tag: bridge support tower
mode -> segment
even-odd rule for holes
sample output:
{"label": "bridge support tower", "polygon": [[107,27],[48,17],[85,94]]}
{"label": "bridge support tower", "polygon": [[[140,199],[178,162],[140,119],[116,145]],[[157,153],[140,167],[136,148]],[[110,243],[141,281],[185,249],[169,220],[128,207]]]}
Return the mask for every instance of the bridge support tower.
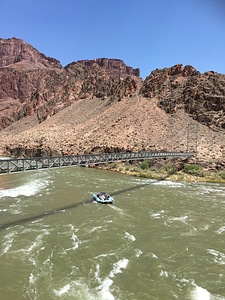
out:
{"label": "bridge support tower", "polygon": [[186,151],[190,153],[194,153],[197,154],[198,142],[198,124],[188,124],[187,127],[187,149]]}

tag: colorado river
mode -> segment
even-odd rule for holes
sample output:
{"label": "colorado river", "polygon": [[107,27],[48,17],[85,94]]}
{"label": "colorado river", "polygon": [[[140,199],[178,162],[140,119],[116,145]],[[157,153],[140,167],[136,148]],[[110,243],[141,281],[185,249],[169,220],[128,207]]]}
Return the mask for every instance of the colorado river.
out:
{"label": "colorado river", "polygon": [[[217,184],[181,183],[166,181],[157,181],[132,177],[102,170],[75,167],[67,168],[20,173],[0,176],[0,290],[1,300],[20,300],[24,299],[41,300],[71,299],[92,300],[139,300],[143,299],[160,300],[180,299],[185,300],[225,300],[225,185]],[[106,191],[115,197],[114,205],[101,205],[91,201],[93,192]]]}

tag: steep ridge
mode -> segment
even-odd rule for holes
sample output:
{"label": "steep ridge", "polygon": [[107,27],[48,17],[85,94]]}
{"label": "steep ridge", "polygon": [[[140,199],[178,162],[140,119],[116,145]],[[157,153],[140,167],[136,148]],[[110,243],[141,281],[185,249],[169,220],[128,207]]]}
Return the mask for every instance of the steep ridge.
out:
{"label": "steep ridge", "polygon": [[[13,38],[5,40],[0,39],[0,79],[0,128],[4,128],[24,117],[30,116],[36,113],[40,123],[71,104],[78,99],[83,99],[90,96],[111,100],[112,99],[120,99],[130,95],[137,90],[140,80],[139,71],[126,66],[122,60],[99,59],[88,64],[87,61],[83,61],[72,63],[63,68],[57,60],[47,57],[39,52],[34,48],[21,40]],[[128,77],[128,74],[135,74],[136,72],[138,76],[133,75]],[[118,70],[122,70],[121,71],[118,77]]]}
{"label": "steep ridge", "polygon": [[154,71],[147,77],[140,90],[141,94],[146,97],[156,97],[159,99],[158,106],[165,110],[167,113],[172,114],[178,109],[183,109],[197,121],[213,128],[218,128],[225,129],[225,119],[224,115],[225,107],[225,75],[216,73],[217,72],[212,71],[202,74],[191,66],[176,65],[172,67]]}
{"label": "steep ridge", "polygon": [[159,151],[187,151],[187,124],[193,124],[198,126],[198,159],[206,161],[221,161],[224,165],[225,155],[225,126],[224,111],[225,89],[225,75],[216,73],[212,71],[202,74],[190,66],[178,65],[160,70],[155,70],[143,81],[140,77],[140,70],[127,67],[122,60],[102,58],[73,62],[63,68],[58,60],[49,58],[21,40],[13,38],[5,40],[0,38],[0,122],[1,148],[11,154],[18,156],[31,156],[58,155],[98,152],[154,150]]}
{"label": "steep ridge", "polygon": [[48,57],[41,53],[36,49],[22,40],[15,38],[8,39],[0,39],[0,67],[6,67],[10,66],[16,68],[20,67],[29,68],[62,68],[61,64],[57,59]]}

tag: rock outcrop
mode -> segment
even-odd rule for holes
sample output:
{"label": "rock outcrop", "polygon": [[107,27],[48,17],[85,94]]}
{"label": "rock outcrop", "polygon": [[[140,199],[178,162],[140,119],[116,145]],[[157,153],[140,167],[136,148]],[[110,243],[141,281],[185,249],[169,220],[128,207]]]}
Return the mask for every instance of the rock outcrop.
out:
{"label": "rock outcrop", "polygon": [[122,60],[118,59],[96,58],[98,59],[90,60],[81,60],[77,62],[87,65],[85,66],[87,66],[91,67],[96,64],[103,69],[112,77],[116,78],[120,77],[125,78],[129,75],[130,76],[140,77],[140,70],[139,68],[133,69],[132,67],[128,66],[126,66],[124,62]]}
{"label": "rock outcrop", "polygon": [[165,110],[167,113],[172,114],[179,109],[183,109],[197,121],[205,125],[210,126],[213,128],[220,128],[225,129],[225,75],[216,73],[212,71],[202,74],[191,66],[176,65],[172,67],[153,71],[145,80],[140,90],[140,94],[146,97],[158,97],[158,106]]}
{"label": "rock outcrop", "polygon": [[16,68],[24,66],[24,67],[35,68],[60,68],[62,67],[60,63],[57,59],[48,57],[41,53],[36,49],[22,40],[15,38],[11,38],[7,39],[0,39],[0,67],[5,67],[10,66]]}

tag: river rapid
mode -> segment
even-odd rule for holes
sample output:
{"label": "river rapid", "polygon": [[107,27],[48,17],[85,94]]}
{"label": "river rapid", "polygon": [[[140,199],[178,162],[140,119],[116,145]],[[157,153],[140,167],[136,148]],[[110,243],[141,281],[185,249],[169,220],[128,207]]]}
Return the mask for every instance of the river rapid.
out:
{"label": "river rapid", "polygon": [[[166,181],[157,181],[132,177],[103,170],[75,167],[64,168],[27,172],[0,176],[0,300],[20,300],[24,299],[41,300],[73,299],[90,300],[139,300],[143,299],[160,300],[180,299],[185,300],[225,300],[225,184],[181,183]],[[104,190],[114,196],[116,202],[112,205],[102,205],[92,201],[92,193]]]}

